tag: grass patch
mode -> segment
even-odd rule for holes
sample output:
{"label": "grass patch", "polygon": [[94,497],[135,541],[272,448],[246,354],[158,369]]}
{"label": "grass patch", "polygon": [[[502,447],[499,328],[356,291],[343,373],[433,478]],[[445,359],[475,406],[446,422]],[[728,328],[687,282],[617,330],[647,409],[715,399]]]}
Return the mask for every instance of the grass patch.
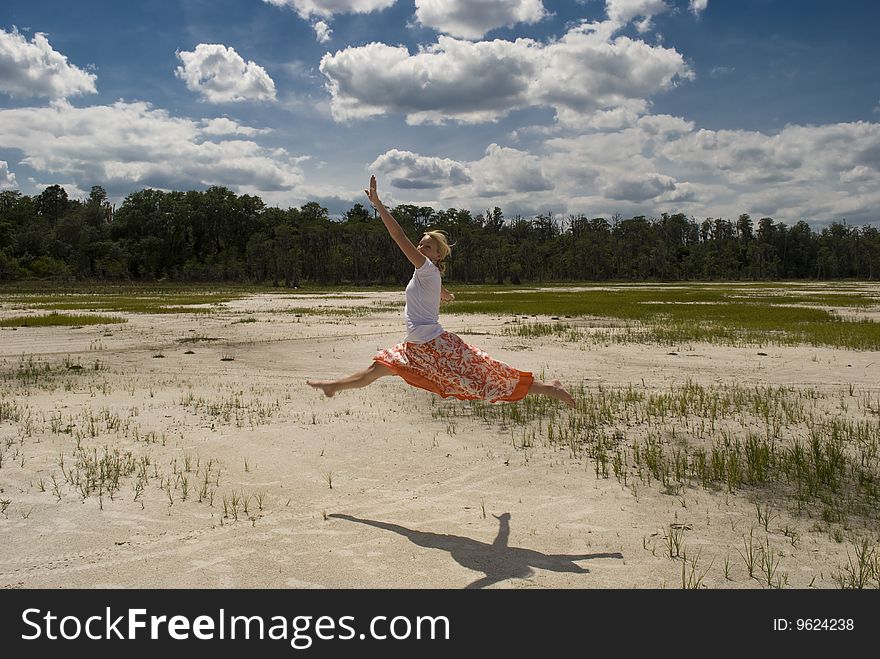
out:
{"label": "grass patch", "polygon": [[195,413],[203,415],[219,423],[234,425],[238,427],[254,427],[270,424],[274,416],[281,412],[281,404],[279,398],[272,401],[265,401],[258,397],[246,398],[244,391],[236,391],[227,396],[212,398],[197,396],[189,389],[179,401],[181,405]]}
{"label": "grass patch", "polygon": [[37,316],[18,316],[0,320],[0,327],[41,327],[64,326],[78,326],[102,324],[125,323],[127,319],[117,316],[100,316],[92,315],[51,313]]}
{"label": "grass patch", "polygon": [[[872,309],[878,306],[877,297],[869,293],[836,293],[825,291],[816,296],[779,289],[778,294],[767,295],[765,290],[755,297],[744,295],[750,288],[720,285],[712,287],[695,286],[664,288],[614,286],[579,290],[534,290],[481,287],[461,291],[447,310],[454,313],[484,313],[517,317],[513,327],[504,328],[503,333],[523,337],[556,336],[570,341],[615,342],[649,342],[670,345],[699,342],[733,345],[757,344],[822,345],[861,350],[880,350],[880,324],[867,319],[845,319],[823,306]],[[598,318],[612,319],[625,331],[612,330],[589,331],[583,327],[585,321]],[[561,322],[522,323],[523,317],[548,316]]]}
{"label": "grass patch", "polygon": [[284,310],[284,313],[292,314],[298,316],[330,316],[353,317],[365,317],[380,313],[394,311],[398,311],[403,308],[404,302],[393,303],[383,303],[359,306],[296,307]]}
{"label": "grass patch", "polygon": [[211,313],[211,307],[243,296],[216,293],[206,294],[145,295],[100,295],[74,294],[60,295],[56,294],[15,296],[3,296],[2,301],[18,306],[54,310],[99,310],[116,312],[165,314],[170,313]]}
{"label": "grass patch", "polygon": [[[826,395],[814,389],[777,386],[704,386],[690,381],[661,391],[637,386],[576,391],[577,409],[566,412],[556,400],[530,396],[515,404],[500,406],[478,401],[467,403],[440,403],[433,405],[433,416],[451,423],[458,416],[474,417],[509,431],[514,448],[527,449],[540,443],[569,450],[575,456],[583,455],[592,460],[598,478],[616,477],[625,486],[657,484],[665,493],[676,494],[686,487],[700,487],[711,490],[744,491],[761,501],[780,500],[830,526],[849,524],[852,517],[862,524],[880,525],[880,423],[876,417],[880,401],[847,393]],[[765,503],[762,509],[769,525],[770,507]]]}
{"label": "grass patch", "polygon": [[[78,357],[75,361],[69,355],[59,362],[51,363],[39,357],[32,355],[21,355],[17,364],[10,364],[4,359],[0,361],[0,382],[14,384],[21,388],[27,389],[31,387],[46,388],[52,388],[63,385],[66,390],[73,390],[75,382],[88,373],[95,373],[104,371],[107,367],[99,358],[90,363],[82,364]],[[4,411],[0,408],[0,422],[4,417]],[[4,389],[0,387],[0,400],[5,393]],[[8,413],[10,408],[5,408]]]}

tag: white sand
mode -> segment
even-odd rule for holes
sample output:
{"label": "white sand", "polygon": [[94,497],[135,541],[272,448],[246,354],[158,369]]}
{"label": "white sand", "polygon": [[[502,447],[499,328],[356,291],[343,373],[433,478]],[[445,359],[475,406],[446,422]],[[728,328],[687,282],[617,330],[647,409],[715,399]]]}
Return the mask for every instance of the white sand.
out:
{"label": "white sand", "polygon": [[[403,300],[401,293],[353,293],[357,299],[258,295],[224,305],[213,314],[128,315],[127,324],[70,328],[29,328],[0,330],[0,352],[6,374],[14,372],[24,354],[55,366],[68,357],[86,368],[52,376],[25,390],[12,379],[2,382],[0,498],[6,504],[0,519],[0,587],[462,588],[471,585],[501,588],[681,588],[683,560],[669,558],[666,539],[671,524],[681,525],[687,556],[698,557],[695,572],[709,588],[759,588],[768,585],[748,576],[742,555],[751,530],[754,546],[770,543],[789,587],[834,588],[833,574],[845,563],[859,528],[843,529],[844,543],[834,541],[829,525],[775,501],[768,533],[759,525],[752,492],[711,492],[695,486],[669,495],[656,484],[625,487],[614,478],[597,478],[592,460],[539,440],[529,449],[517,448],[521,432],[468,417],[468,404],[444,400],[392,378],[326,399],[304,381],[337,377],[367,366],[374,352],[401,339],[402,323],[399,310],[363,317],[292,315],[284,309],[321,305],[356,306]],[[880,401],[880,354],[819,348],[612,345],[580,346],[551,339],[515,339],[496,334],[510,317],[446,315],[441,322],[499,359],[571,385],[664,389],[690,379],[705,385],[776,384],[830,391],[829,410],[849,388]],[[68,471],[74,466],[78,433],[83,447],[102,456],[105,447],[150,458],[148,484],[135,501],[135,475],[125,477],[115,497],[83,496],[61,476],[60,454]],[[209,460],[213,504],[197,500]],[[431,416],[440,405],[461,412],[453,421]],[[233,498],[248,499],[248,513],[229,514]],[[239,421],[207,408],[238,405]],[[118,427],[107,429],[106,418],[119,418]],[[181,479],[186,477],[189,495],[183,500]],[[6,304],[2,316],[21,313]]]}

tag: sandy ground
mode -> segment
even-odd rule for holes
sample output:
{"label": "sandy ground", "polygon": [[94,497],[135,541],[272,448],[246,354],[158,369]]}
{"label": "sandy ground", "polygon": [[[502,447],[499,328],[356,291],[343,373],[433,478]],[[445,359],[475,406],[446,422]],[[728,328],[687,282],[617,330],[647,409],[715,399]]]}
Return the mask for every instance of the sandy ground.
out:
{"label": "sandy ground", "polygon": [[[402,322],[399,308],[364,316],[290,314],[291,307],[376,305],[402,301],[402,293],[355,293],[350,297],[296,298],[261,294],[224,304],[212,314],[127,314],[128,323],[77,328],[25,328],[0,330],[0,362],[6,375],[0,390],[0,502],[0,587],[269,588],[682,588],[684,570],[709,588],[763,588],[768,580],[749,578],[744,557],[748,539],[773,549],[785,587],[835,588],[834,575],[847,561],[860,528],[842,528],[843,542],[836,541],[828,527],[780,502],[767,529],[759,525],[753,495],[691,487],[670,495],[655,484],[624,487],[615,477],[599,478],[590,458],[542,441],[521,449],[514,429],[472,418],[467,403],[446,401],[392,378],[326,399],[304,381],[340,376],[368,365],[375,351],[401,340]],[[752,347],[617,345],[578,345],[551,339],[519,339],[498,335],[510,317],[443,315],[445,327],[516,367],[587,388],[641,386],[660,390],[690,379],[703,384],[774,384],[816,388],[834,397],[850,388],[880,400],[880,354],[810,347]],[[95,459],[115,449],[146,466],[142,491],[135,473],[123,477],[115,493],[82,492],[64,478],[76,468],[77,444]],[[14,375],[27,358],[52,370],[26,387]],[[679,529],[690,561],[668,555],[670,528]],[[436,417],[438,408],[459,413],[452,419]],[[0,317],[22,312],[4,303]]]}

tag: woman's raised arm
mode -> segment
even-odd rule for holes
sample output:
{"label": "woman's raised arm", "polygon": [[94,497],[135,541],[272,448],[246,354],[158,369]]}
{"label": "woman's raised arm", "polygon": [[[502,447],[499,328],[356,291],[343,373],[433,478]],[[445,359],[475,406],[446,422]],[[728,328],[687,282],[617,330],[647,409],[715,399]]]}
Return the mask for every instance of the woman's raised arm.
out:
{"label": "woman's raised arm", "polygon": [[384,224],[390,235],[410,262],[418,269],[424,264],[426,257],[418,251],[416,247],[406,235],[403,229],[396,220],[385,207],[379,198],[377,192],[376,176],[371,176],[369,190],[364,190],[368,198],[373,205],[377,210]]}

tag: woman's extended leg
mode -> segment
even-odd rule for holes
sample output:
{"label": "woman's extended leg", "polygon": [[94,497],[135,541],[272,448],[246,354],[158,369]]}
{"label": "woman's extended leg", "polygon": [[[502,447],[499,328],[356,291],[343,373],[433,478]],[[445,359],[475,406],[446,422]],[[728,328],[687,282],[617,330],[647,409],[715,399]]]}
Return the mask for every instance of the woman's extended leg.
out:
{"label": "woman's extended leg", "polygon": [[315,388],[321,389],[327,397],[331,397],[340,390],[359,388],[365,387],[381,377],[394,374],[386,365],[374,361],[368,368],[343,378],[333,381],[314,381],[310,380],[306,383]]}
{"label": "woman's extended leg", "polygon": [[570,393],[564,388],[559,380],[553,380],[548,384],[534,379],[527,393],[532,394],[543,395],[558,399],[573,409],[576,405],[574,399]]}

